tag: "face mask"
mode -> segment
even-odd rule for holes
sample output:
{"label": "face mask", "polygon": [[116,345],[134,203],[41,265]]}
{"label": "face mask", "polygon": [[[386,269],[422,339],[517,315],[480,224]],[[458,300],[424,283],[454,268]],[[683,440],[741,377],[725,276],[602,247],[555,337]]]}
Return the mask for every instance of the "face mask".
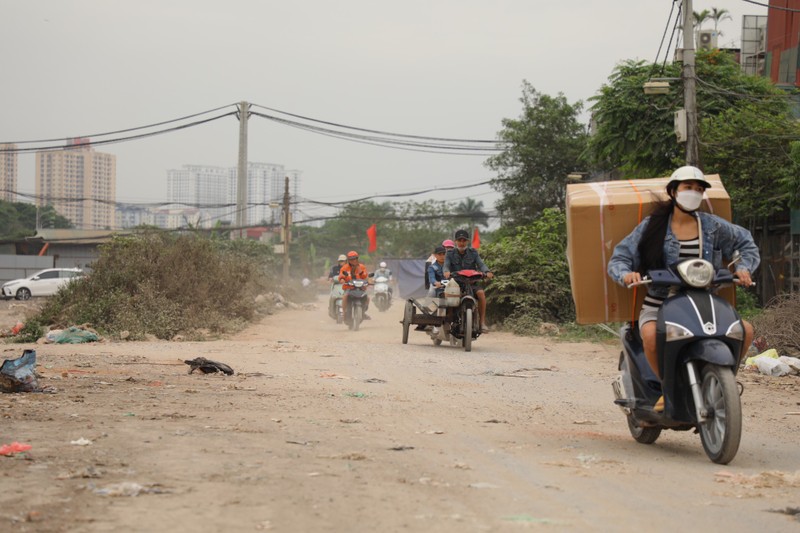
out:
{"label": "face mask", "polygon": [[679,207],[688,212],[692,212],[698,209],[702,202],[702,193],[692,190],[685,190],[677,192],[675,200]]}
{"label": "face mask", "polygon": [[459,243],[457,243],[457,249],[461,252],[465,251],[467,248],[467,244],[465,241],[463,244]]}

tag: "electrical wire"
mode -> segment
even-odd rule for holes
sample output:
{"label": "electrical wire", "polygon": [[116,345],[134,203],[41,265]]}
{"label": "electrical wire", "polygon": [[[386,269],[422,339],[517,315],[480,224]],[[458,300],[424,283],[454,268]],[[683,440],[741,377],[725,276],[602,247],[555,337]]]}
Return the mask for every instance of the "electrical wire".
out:
{"label": "electrical wire", "polygon": [[[661,52],[671,20],[672,20],[672,15],[674,11],[675,5],[677,0],[673,0],[673,1],[665,28],[659,46],[655,59],[653,63],[655,65],[658,63]],[[668,55],[668,48],[665,56]],[[680,13],[680,7],[679,10]]]}
{"label": "electrical wire", "polygon": [[439,141],[448,141],[468,143],[481,143],[496,144],[504,141],[466,139],[434,137],[415,135],[394,133],[379,130],[375,130],[346,125],[307,117],[256,104],[252,104],[254,107],[258,107],[270,111],[300,119],[323,124],[331,126],[387,136]]}
{"label": "electrical wire", "polygon": [[677,41],[676,36],[678,33],[678,25],[682,15],[683,11],[683,3],[679,7],[673,28],[667,48],[665,54],[664,61],[662,65],[661,71],[664,72],[667,62],[669,54],[669,51],[672,47],[672,43],[674,38],[676,41],[676,47],[677,45]]}
{"label": "electrical wire", "polygon": [[80,148],[82,146],[94,146],[107,145],[150,137],[181,130],[197,126],[211,122],[228,116],[235,115],[235,110],[227,113],[210,118],[157,131],[117,138],[95,141],[91,141],[85,144],[70,146],[62,146],[64,145],[23,148],[0,148],[0,154],[7,153],[49,152],[61,151]]}
{"label": "electrical wire", "polygon": [[274,121],[282,124],[320,134],[361,143],[412,151],[419,151],[433,153],[441,153],[451,155],[468,155],[489,156],[501,151],[502,148],[492,148],[480,146],[469,146],[450,143],[446,144],[429,142],[425,143],[414,141],[364,135],[330,129],[289,120],[274,116],[252,111],[252,115]]}
{"label": "electrical wire", "polygon": [[0,144],[27,144],[66,141],[75,138],[92,138],[112,135],[145,129],[149,129],[171,123],[178,122],[203,115],[215,112],[235,104],[227,104],[227,105],[201,112],[169,120],[151,124],[102,133],[97,133],[89,135],[81,135],[63,138],[55,138],[36,140],[0,142]]}

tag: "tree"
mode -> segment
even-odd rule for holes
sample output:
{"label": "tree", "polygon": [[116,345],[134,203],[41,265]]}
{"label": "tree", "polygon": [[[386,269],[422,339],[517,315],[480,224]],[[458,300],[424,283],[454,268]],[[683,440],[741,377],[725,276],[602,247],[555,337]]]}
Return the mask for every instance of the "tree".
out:
{"label": "tree", "polygon": [[479,225],[484,227],[488,227],[488,220],[489,216],[483,209],[483,202],[468,197],[457,204],[454,210],[455,220],[462,221],[468,225],[470,233],[475,226]]}
{"label": "tree", "polygon": [[542,321],[563,323],[574,320],[575,311],[570,288],[569,271],[566,255],[566,217],[563,210],[546,208],[538,219],[528,225],[516,228],[516,232],[488,244],[482,251],[482,257],[493,270],[500,273],[487,287],[487,313],[493,322],[503,322],[506,327],[520,333],[530,333]]}
{"label": "tree", "polygon": [[40,227],[65,229],[73,227],[70,221],[56,212],[52,206],[43,206],[38,208],[34,204],[0,201],[0,234],[0,238],[13,240],[35,235],[37,230],[37,217]]}
{"label": "tree", "polygon": [[[796,164],[791,156],[791,142],[800,140],[800,128],[791,115],[788,95],[773,86],[767,78],[745,75],[730,54],[719,50],[701,51],[697,53],[698,105],[701,168],[708,174],[719,173],[730,194],[739,220],[770,214],[785,208],[792,194],[790,177]],[[675,142],[673,113],[683,106],[682,86],[674,83],[668,95],[650,96],[643,93],[642,86],[656,71],[657,65],[628,61],[617,66],[598,96],[592,98],[593,118],[597,126],[589,142],[586,157],[592,162],[593,170],[608,172],[627,178],[667,176],[685,160],[683,145]],[[670,64],[659,74],[665,77],[680,77],[680,65]]]}
{"label": "tree", "polygon": [[547,207],[564,206],[566,176],[582,166],[580,156],[586,144],[586,128],[577,119],[584,105],[580,101],[570,104],[563,94],[553,97],[538,92],[527,81],[523,81],[523,92],[520,102],[524,105],[519,119],[502,119],[503,129],[497,136],[505,145],[504,151],[488,159],[485,165],[499,174],[492,182],[492,186],[503,195],[497,206],[501,216],[507,224],[524,225],[535,219]]}
{"label": "tree", "polygon": [[693,25],[696,30],[701,30],[704,22],[710,18],[711,14],[710,10],[704,9],[703,11],[699,12],[694,11],[693,14],[694,23]]}
{"label": "tree", "polygon": [[714,22],[714,30],[721,36],[724,34],[720,31],[718,31],[718,25],[721,21],[726,20],[732,20],[728,10],[723,8],[720,9],[716,8],[712,8],[712,13],[711,11],[710,17]]}

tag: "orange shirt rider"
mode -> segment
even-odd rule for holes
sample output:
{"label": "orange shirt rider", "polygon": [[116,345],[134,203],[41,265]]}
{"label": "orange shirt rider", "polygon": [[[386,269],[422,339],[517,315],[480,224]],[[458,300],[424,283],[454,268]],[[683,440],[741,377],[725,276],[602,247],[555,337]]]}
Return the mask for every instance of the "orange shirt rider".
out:
{"label": "orange shirt rider", "polygon": [[[339,275],[339,280],[343,285],[343,289],[347,290],[353,288],[353,285],[348,283],[349,280],[354,279],[368,279],[368,273],[365,265],[358,262],[357,256],[352,262],[349,257],[348,262],[343,266],[341,267]],[[355,266],[351,264],[355,262]]]}
{"label": "orange shirt rider", "polygon": [[[347,252],[347,263],[340,268],[339,279],[342,284],[344,291],[342,299],[342,304],[344,311],[346,324],[350,319],[350,310],[348,304],[348,299],[349,289],[353,288],[352,284],[347,282],[353,279],[361,279],[368,280],[368,273],[366,268],[363,264],[359,263],[358,253],[354,251]],[[370,318],[366,313],[369,306],[369,298],[365,293],[364,298],[364,314],[363,318],[368,320]]]}

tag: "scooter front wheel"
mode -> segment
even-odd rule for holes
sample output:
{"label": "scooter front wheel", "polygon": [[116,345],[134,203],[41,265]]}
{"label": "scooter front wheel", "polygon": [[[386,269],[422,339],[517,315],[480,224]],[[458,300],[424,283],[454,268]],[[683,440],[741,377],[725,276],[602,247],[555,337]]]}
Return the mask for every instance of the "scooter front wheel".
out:
{"label": "scooter front wheel", "polygon": [[657,427],[641,427],[637,425],[630,415],[626,417],[631,436],[639,443],[644,444],[653,444],[659,437],[663,428]]}
{"label": "scooter front wheel", "polygon": [[706,454],[715,464],[726,464],[733,460],[737,452],[740,443],[742,424],[741,403],[732,369],[712,364],[706,364],[702,371],[701,393],[705,408],[708,412],[708,417],[698,423],[701,440]]}
{"label": "scooter front wheel", "polygon": [[352,328],[354,331],[358,331],[363,318],[363,309],[361,305],[357,305],[353,307],[352,312],[353,315]]}

